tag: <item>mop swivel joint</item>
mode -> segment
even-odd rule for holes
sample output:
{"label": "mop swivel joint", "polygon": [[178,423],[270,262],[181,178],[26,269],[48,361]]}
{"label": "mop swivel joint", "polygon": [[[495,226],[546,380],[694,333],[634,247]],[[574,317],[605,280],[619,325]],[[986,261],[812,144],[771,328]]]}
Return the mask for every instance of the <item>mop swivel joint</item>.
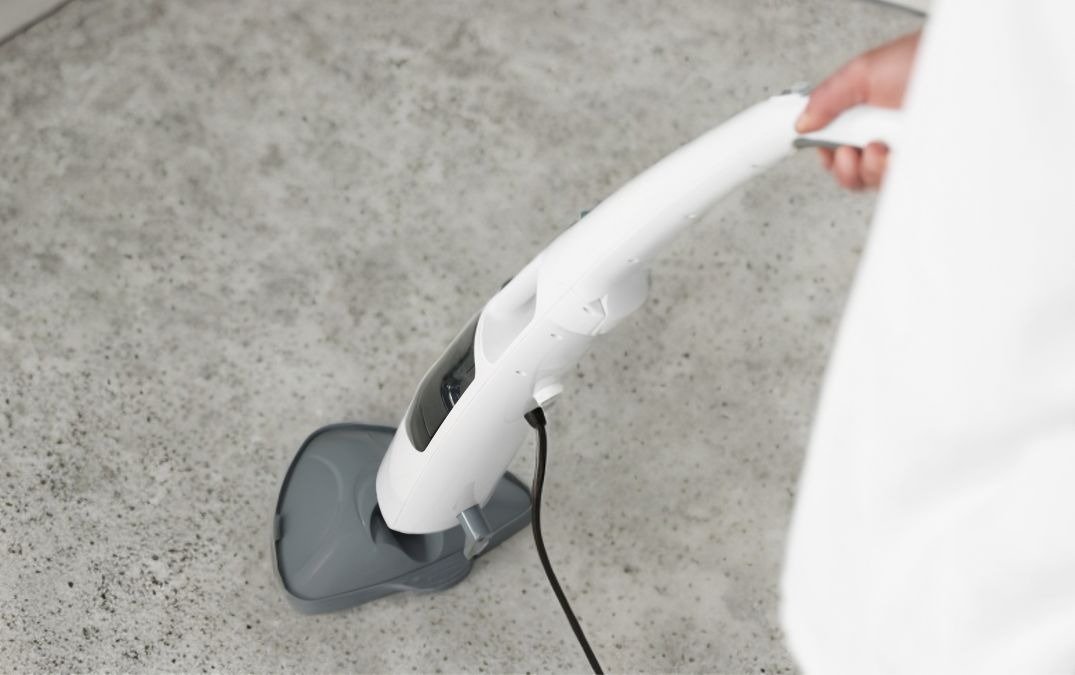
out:
{"label": "mop swivel joint", "polygon": [[491,534],[491,529],[485,518],[480,506],[475,505],[458,514],[458,520],[462,528],[465,537],[463,551],[465,558],[471,559],[481,554],[488,545]]}

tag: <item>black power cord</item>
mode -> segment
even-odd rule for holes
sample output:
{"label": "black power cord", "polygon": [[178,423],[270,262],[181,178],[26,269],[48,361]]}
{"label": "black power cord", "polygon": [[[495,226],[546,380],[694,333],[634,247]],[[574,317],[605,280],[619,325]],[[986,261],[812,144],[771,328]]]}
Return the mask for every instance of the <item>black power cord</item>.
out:
{"label": "black power cord", "polygon": [[538,436],[538,442],[532,488],[531,528],[535,545],[544,571],[564,613],[595,675],[603,675],[603,671],[554,573],[545,548],[540,525],[540,509],[546,463],[547,448],[546,419],[542,408],[538,407],[525,414],[525,418],[530,425],[536,429]]}

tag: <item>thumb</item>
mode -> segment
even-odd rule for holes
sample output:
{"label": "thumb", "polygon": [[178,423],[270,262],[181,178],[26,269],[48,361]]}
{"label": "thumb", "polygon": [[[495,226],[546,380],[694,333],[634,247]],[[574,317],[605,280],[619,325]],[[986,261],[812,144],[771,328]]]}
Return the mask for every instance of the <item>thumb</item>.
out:
{"label": "thumb", "polygon": [[823,128],[845,110],[866,101],[868,96],[868,69],[863,59],[859,58],[848,63],[825,80],[812,91],[806,106],[796,123],[796,132],[806,133]]}

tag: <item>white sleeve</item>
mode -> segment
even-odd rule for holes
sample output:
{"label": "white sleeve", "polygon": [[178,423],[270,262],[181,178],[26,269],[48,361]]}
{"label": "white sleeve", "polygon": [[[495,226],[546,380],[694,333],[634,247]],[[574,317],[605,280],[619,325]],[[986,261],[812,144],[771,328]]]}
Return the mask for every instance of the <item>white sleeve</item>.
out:
{"label": "white sleeve", "polygon": [[892,154],[890,170],[828,372],[793,516],[783,582],[782,618],[790,647],[807,673],[1075,673],[1075,2],[948,0],[936,3],[920,52],[907,102],[904,141]]}

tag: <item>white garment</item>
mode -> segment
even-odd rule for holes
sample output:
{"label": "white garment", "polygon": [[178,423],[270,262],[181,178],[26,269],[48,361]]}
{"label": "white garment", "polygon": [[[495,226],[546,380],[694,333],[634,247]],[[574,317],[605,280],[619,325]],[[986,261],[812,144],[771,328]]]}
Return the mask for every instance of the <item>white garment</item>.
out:
{"label": "white garment", "polygon": [[793,517],[783,581],[782,618],[791,650],[807,673],[1075,673],[1075,1],[948,0],[937,3],[923,39],[907,100],[905,132],[893,156],[870,236],[829,368]]}

